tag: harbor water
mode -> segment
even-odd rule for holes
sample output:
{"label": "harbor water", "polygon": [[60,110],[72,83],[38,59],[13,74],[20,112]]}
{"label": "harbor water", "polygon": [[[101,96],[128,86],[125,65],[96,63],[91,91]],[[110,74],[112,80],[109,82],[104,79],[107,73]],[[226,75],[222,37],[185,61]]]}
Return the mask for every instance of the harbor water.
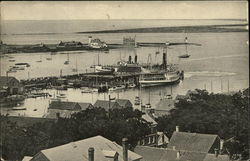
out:
{"label": "harbor water", "polygon": [[[185,53],[185,46],[171,46],[168,50],[167,62],[172,63],[179,64],[179,69],[184,71],[184,80],[178,84],[170,86],[143,88],[139,91],[138,89],[129,89],[106,93],[91,93],[93,94],[81,93],[81,89],[69,89],[65,91],[47,90],[43,90],[53,95],[60,93],[66,94],[65,100],[69,101],[86,102],[94,103],[98,99],[104,99],[108,100],[108,95],[118,98],[129,99],[133,103],[136,96],[140,95],[144,104],[150,102],[153,108],[163,95],[172,93],[174,97],[179,94],[185,94],[188,90],[201,89],[207,89],[208,91],[217,93],[231,91],[238,91],[248,87],[249,81],[249,57],[248,32],[230,32],[226,33],[133,33],[97,34],[90,34],[94,37],[97,37],[108,43],[122,43],[123,37],[136,36],[136,42],[183,42],[186,36],[189,42],[202,44],[199,46],[188,46],[188,52],[191,56],[187,59],[180,59],[178,56]],[[132,58],[137,54],[139,63],[162,63],[162,49],[155,47],[141,48],[131,49],[118,49],[110,50],[108,54],[101,51],[58,52],[55,56],[48,53],[28,53],[8,54],[16,61],[11,63],[9,57],[1,57],[0,63],[1,67],[1,76],[5,76],[8,69],[16,63],[29,63],[31,67],[27,67],[23,70],[19,70],[15,73],[9,73],[8,76],[13,76],[19,79],[25,79],[50,76],[59,76],[62,70],[62,75],[75,74],[72,69],[77,68],[79,73],[84,73],[90,70],[90,66],[98,63],[98,55],[100,64],[105,65],[116,64],[120,59],[127,60],[130,55]],[[14,44],[39,43],[57,43],[60,41],[81,41],[86,43],[89,34],[82,34],[67,33],[54,35],[49,34],[37,35],[7,35],[3,36],[3,42]],[[41,117],[46,113],[50,100],[50,97],[45,98],[27,98],[21,106],[27,110],[19,111],[12,111],[2,106],[1,111],[2,114],[33,116],[31,117]],[[70,63],[66,66],[64,63],[69,54]],[[159,50],[161,54],[154,54]],[[43,62],[36,62],[41,59]],[[50,57],[51,60],[45,59]]]}

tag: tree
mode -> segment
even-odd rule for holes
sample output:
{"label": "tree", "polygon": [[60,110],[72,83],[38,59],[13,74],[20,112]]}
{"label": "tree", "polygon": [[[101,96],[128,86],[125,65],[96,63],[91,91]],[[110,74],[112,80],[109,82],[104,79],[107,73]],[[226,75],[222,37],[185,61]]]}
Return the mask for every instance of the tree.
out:
{"label": "tree", "polygon": [[163,116],[157,119],[158,123],[158,130],[166,132],[169,138],[175,130],[175,126],[179,125],[182,131],[186,131],[199,133],[214,134],[218,134],[221,138],[226,140],[233,137],[236,142],[228,143],[225,144],[231,154],[240,153],[242,154],[243,158],[247,158],[246,149],[250,148],[247,143],[248,137],[248,98],[241,96],[243,95],[239,92],[234,95],[217,94],[209,93],[204,90],[198,90],[190,95],[188,99],[183,99],[176,103],[175,108],[171,110],[169,115]]}

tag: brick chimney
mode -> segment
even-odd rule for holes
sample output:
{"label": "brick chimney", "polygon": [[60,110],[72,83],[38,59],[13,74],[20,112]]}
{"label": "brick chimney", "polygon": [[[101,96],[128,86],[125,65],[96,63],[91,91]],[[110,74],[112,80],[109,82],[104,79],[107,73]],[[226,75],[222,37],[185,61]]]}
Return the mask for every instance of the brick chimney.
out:
{"label": "brick chimney", "polygon": [[117,152],[114,157],[114,160],[112,161],[118,161],[119,155]]}
{"label": "brick chimney", "polygon": [[179,132],[179,126],[176,126],[176,132]]}
{"label": "brick chimney", "polygon": [[128,161],[128,148],[127,143],[128,139],[127,138],[123,138],[122,140],[123,154],[123,161]]}
{"label": "brick chimney", "polygon": [[175,158],[180,159],[180,151],[177,151],[177,157]]}
{"label": "brick chimney", "polygon": [[88,161],[94,161],[94,148],[92,147],[91,146],[88,150]]}

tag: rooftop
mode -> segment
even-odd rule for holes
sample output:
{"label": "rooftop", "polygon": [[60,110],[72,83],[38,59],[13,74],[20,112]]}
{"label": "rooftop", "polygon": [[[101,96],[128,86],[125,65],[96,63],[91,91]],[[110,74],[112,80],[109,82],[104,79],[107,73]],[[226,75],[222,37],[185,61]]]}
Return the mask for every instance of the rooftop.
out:
{"label": "rooftop", "polygon": [[[111,159],[107,157],[113,155],[117,152],[119,154],[118,159],[119,161],[123,161],[123,150],[121,146],[101,136],[96,136],[90,138],[70,143],[52,148],[43,150],[41,151],[33,157],[32,161],[38,161],[42,160],[53,161],[88,161],[88,149],[91,147],[95,148],[94,149],[94,156],[96,161],[108,161]],[[128,160],[130,161],[137,160],[141,158],[141,156],[131,151],[128,151]]]}
{"label": "rooftop", "polygon": [[[137,146],[134,151],[143,157],[142,161],[229,161],[229,159],[228,155],[218,155],[216,158],[215,154],[210,154],[202,152],[195,152],[182,150],[182,151],[177,150],[160,148],[144,146]],[[178,160],[177,154],[179,151],[179,158]]]}
{"label": "rooftop", "polygon": [[194,151],[197,152],[203,152],[208,153],[215,141],[218,137],[218,135],[204,134],[195,133],[181,132],[174,132],[172,136],[168,145],[168,148],[173,149],[173,147],[178,150]]}
{"label": "rooftop", "polygon": [[158,124],[152,117],[147,114],[143,114],[142,117],[144,120],[150,123],[152,123],[152,125],[157,125]]}
{"label": "rooftop", "polygon": [[[109,101],[103,100],[97,100],[94,105],[94,107],[100,107],[105,109],[106,111],[109,110]],[[123,108],[116,102],[114,102],[110,101],[110,109],[115,108]]]}

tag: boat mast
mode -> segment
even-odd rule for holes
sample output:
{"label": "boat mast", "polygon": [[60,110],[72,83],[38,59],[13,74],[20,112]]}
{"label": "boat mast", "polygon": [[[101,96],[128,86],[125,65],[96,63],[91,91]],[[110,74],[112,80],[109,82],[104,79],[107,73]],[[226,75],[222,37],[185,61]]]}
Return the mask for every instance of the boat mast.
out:
{"label": "boat mast", "polygon": [[188,43],[187,37],[186,36],[184,42],[185,40],[185,45],[186,55],[188,55],[187,47],[187,43]]}

